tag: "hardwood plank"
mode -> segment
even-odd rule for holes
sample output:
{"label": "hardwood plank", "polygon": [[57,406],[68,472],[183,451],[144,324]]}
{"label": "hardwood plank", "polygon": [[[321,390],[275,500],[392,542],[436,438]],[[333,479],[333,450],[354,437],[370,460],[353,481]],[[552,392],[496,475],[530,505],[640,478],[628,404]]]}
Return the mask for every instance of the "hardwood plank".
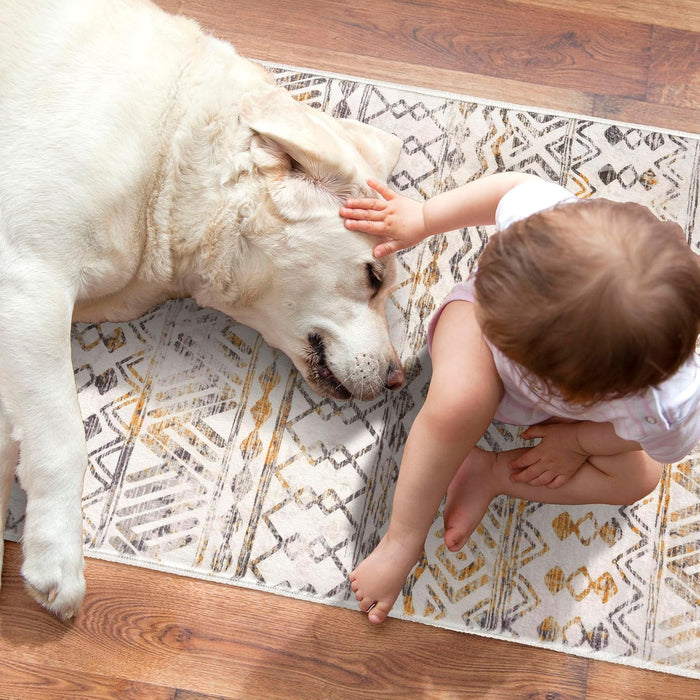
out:
{"label": "hardwood plank", "polygon": [[11,658],[0,658],[0,692],[2,698],[30,698],[34,700],[56,700],[56,698],[80,698],[134,700],[173,700],[176,696],[175,690],[123,679],[118,679],[90,673],[78,672],[72,667],[60,667],[47,660],[41,665],[16,661]]}
{"label": "hardwood plank", "polygon": [[573,2],[569,0],[511,0],[509,2],[553,10],[562,10],[581,13],[601,18],[611,18],[634,21],[653,25],[688,30],[696,32],[700,31],[700,3],[696,0],[646,0],[642,2],[638,0],[617,0],[610,2],[599,0],[577,0]]}
{"label": "hardwood plank", "polygon": [[[28,598],[19,576],[20,546],[8,542],[0,608],[0,659],[11,659],[15,687],[37,687],[43,674],[46,688],[56,688],[86,677],[102,692],[97,679],[103,678],[103,688],[132,680],[135,692],[150,685],[166,694],[167,688],[228,698],[366,698],[375,697],[488,698],[509,700],[519,697],[545,698],[548,692],[563,700],[585,698],[587,660],[544,649],[533,648],[393,619],[375,628],[359,612],[92,559],[87,560],[88,593],[84,607],[74,621],[66,625],[50,617]],[[7,676],[0,676],[0,698],[9,692]]]}
{"label": "hardwood plank", "polygon": [[519,103],[526,106],[539,106],[545,103],[549,109],[590,114],[595,105],[595,98],[577,91],[523,83],[511,80],[497,80],[477,74],[411,65],[385,59],[363,58],[360,62],[355,55],[336,52],[332,55],[312,47],[297,47],[279,42],[275,42],[275,55],[280,58],[269,58],[271,51],[267,42],[247,37],[236,44],[241,53],[256,60],[287,64],[320,71],[338,72],[362,79],[366,79],[448,92],[480,99],[511,103]]}
{"label": "hardwood plank", "polygon": [[[649,59],[650,27],[636,22],[608,19],[604,21],[578,13],[561,11],[553,12],[498,0],[464,0],[460,2],[406,2],[402,0],[383,0],[381,14],[373,0],[355,0],[350,6],[343,0],[277,0],[274,12],[266,12],[266,6],[251,0],[239,0],[234,13],[226,4],[210,0],[192,0],[186,3],[174,0],[160,0],[163,7],[188,14],[215,28],[218,34],[236,43],[241,33],[273,43],[279,41],[291,44],[310,44],[325,50],[460,71],[547,85],[554,74],[561,88],[638,98],[644,97]],[[313,32],[299,31],[300,17],[313,18]]]}
{"label": "hardwood plank", "polygon": [[[240,53],[251,58],[319,70],[349,74],[359,77],[434,89],[487,99],[649,125],[653,127],[695,132],[700,130],[700,102],[682,105],[668,103],[660,104],[646,94],[636,100],[613,91],[608,77],[604,72],[596,76],[596,84],[588,91],[583,91],[580,86],[566,87],[559,80],[558,72],[554,69],[545,84],[511,78],[508,67],[504,65],[500,76],[482,75],[468,67],[455,70],[427,62],[394,60],[384,48],[383,34],[368,30],[378,48],[373,56],[355,53],[352,45],[343,50],[340,43],[317,42],[317,30],[310,34],[293,33],[292,39],[279,38],[281,34],[271,29],[266,7],[251,0],[239,0],[235,12],[214,0],[157,0],[166,9],[192,16],[217,35],[234,43]],[[688,61],[684,58],[671,56],[664,65],[668,65],[676,80],[691,83],[700,79],[700,68],[691,64],[689,71],[673,71],[674,60]],[[287,3],[279,8],[280,25],[287,26],[304,20]],[[316,3],[317,7],[314,23],[322,34],[327,30],[326,3]],[[259,27],[262,21],[269,31],[252,31],[250,27]],[[591,0],[592,6],[609,7],[600,0]],[[651,60],[650,47],[646,46],[647,58],[647,63]],[[635,56],[624,59],[630,62],[636,60]],[[528,0],[516,0],[524,6]],[[383,17],[385,13],[377,9],[377,14]],[[442,0],[454,5],[454,0]]]}
{"label": "hardwood plank", "polygon": [[[700,34],[687,31],[683,32],[656,27],[653,33],[652,51],[647,99],[655,103],[666,105],[693,107],[700,105]],[[697,120],[695,128],[700,131],[700,119]]]}
{"label": "hardwood plank", "polygon": [[633,698],[637,700],[658,700],[662,698],[700,698],[700,681],[695,679],[603,662],[596,662],[589,666],[588,682],[586,692],[586,700],[609,700],[613,698]]}

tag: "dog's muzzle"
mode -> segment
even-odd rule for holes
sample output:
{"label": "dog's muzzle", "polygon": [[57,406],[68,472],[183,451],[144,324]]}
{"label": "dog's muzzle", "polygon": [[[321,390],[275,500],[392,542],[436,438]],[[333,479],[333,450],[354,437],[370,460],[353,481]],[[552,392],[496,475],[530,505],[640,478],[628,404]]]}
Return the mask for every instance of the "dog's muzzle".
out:
{"label": "dog's muzzle", "polygon": [[308,337],[309,351],[307,352],[306,361],[309,368],[309,375],[312,381],[318,388],[321,393],[340,399],[347,399],[351,398],[352,394],[343,384],[332,371],[327,364],[325,343],[320,335],[311,333]]}

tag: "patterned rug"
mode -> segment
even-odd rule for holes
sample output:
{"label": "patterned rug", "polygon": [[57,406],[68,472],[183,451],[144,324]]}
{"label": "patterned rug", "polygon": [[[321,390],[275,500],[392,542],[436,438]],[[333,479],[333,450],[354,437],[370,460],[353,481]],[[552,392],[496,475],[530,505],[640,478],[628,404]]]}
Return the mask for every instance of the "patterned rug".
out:
{"label": "patterned rug", "polygon": [[[74,326],[72,351],[90,454],[83,493],[86,555],[352,608],[356,606],[347,581],[348,572],[375,546],[387,523],[402,447],[427,390],[431,372],[425,346],[427,319],[456,282],[470,273],[490,231],[478,226],[435,238],[399,255],[400,285],[389,301],[390,328],[408,373],[405,389],[370,402],[338,402],[313,395],[286,357],[270,349],[255,332],[189,300],[168,302],[131,323]],[[441,543],[441,514],[436,519],[422,560],[411,575],[392,614],[413,621],[700,678],[700,582],[699,578],[700,455],[668,467],[656,492],[631,507],[564,507],[497,498],[465,550],[453,555]],[[529,171],[561,184],[578,195],[637,201],[683,226],[693,249],[700,252],[698,205],[700,142],[696,135],[671,133],[592,119],[275,66],[267,66],[297,98],[337,116],[357,118],[399,135],[406,145],[389,185],[413,198],[425,198],[487,174],[505,170]],[[483,443],[496,449],[517,445],[517,427],[494,424]],[[22,491],[15,489],[5,536],[15,540],[21,535]]]}

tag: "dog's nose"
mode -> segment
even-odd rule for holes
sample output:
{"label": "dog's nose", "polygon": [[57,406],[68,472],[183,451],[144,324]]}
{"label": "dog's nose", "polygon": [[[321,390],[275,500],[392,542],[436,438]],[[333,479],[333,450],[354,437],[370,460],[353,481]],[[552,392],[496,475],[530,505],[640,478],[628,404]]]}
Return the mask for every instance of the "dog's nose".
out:
{"label": "dog's nose", "polygon": [[405,383],[405,375],[402,367],[398,364],[392,361],[389,366],[385,384],[386,387],[392,390],[399,389]]}

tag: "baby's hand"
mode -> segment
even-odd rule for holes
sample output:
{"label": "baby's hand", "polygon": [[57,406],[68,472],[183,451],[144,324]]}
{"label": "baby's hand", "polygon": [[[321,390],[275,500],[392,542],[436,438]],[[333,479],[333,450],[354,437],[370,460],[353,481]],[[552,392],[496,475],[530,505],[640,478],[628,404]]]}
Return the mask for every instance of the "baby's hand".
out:
{"label": "baby's hand", "polygon": [[541,438],[541,442],[510,463],[512,481],[528,483],[532,486],[546,486],[550,488],[558,488],[567,482],[585,462],[589,455],[583,453],[576,437],[576,424],[551,423],[532,426],[522,433],[526,439]]}
{"label": "baby's hand", "polygon": [[345,226],[351,230],[383,237],[385,240],[374,248],[374,257],[380,257],[414,245],[429,235],[426,229],[423,216],[423,207],[421,203],[398,194],[376,180],[370,179],[367,184],[383,198],[381,199],[370,198],[362,199],[348,199],[340,210],[340,216],[345,218]]}

